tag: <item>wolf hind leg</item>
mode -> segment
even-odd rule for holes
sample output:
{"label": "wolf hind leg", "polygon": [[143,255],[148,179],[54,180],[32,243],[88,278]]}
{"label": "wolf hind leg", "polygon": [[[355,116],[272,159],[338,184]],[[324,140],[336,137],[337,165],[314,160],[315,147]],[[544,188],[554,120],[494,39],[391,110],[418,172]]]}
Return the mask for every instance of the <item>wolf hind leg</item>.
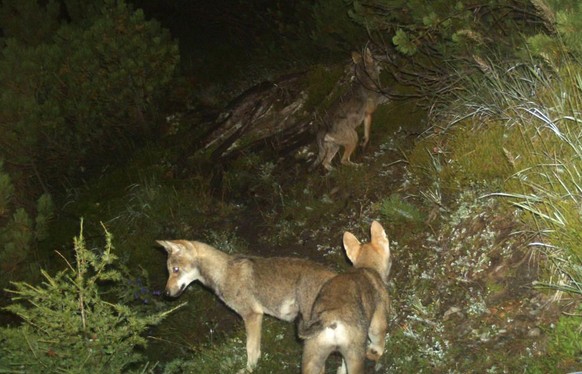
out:
{"label": "wolf hind leg", "polygon": [[313,162],[309,168],[310,173],[312,171],[321,164],[324,159],[325,155],[327,151],[326,150],[324,138],[326,133],[321,131],[317,133],[316,137],[317,151],[318,151],[316,159]]}
{"label": "wolf hind leg", "polygon": [[325,362],[333,350],[333,347],[320,343],[317,337],[312,338],[304,341],[304,345],[302,361],[302,374],[323,374],[325,370]]}
{"label": "wolf hind leg", "polygon": [[342,356],[342,363],[340,367],[338,367],[336,374],[348,374],[347,371],[346,363],[345,358],[344,360]]}
{"label": "wolf hind leg", "polygon": [[347,374],[364,374],[365,366],[365,353],[363,348],[361,349],[349,349],[341,351],[343,357],[344,363],[342,366],[345,364],[347,368]]}
{"label": "wolf hind leg", "polygon": [[354,151],[356,148],[356,144],[353,144],[349,143],[351,144],[346,144],[345,147],[341,162],[344,165],[358,165],[350,160],[351,155]]}
{"label": "wolf hind leg", "polygon": [[325,150],[325,156],[322,162],[323,167],[327,170],[329,171],[333,170],[333,167],[331,166],[331,162],[340,149],[340,146],[335,143],[328,141],[327,140],[324,144]]}
{"label": "wolf hind leg", "polygon": [[357,147],[358,141],[358,136],[356,130],[351,129],[346,135],[346,140],[344,144],[344,152],[341,161],[342,164],[347,165],[357,165],[351,161],[350,158],[353,153]]}

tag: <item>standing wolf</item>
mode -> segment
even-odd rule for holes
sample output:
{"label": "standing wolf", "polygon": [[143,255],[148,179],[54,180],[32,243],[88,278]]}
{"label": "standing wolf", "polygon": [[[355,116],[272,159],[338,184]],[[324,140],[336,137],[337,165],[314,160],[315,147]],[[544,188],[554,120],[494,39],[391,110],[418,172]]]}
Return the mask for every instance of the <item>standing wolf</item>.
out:
{"label": "standing wolf", "polygon": [[343,356],[344,361],[338,373],[345,373],[346,367],[349,374],[360,374],[364,372],[365,358],[377,361],[383,353],[387,326],[387,317],[390,306],[389,296],[385,287],[391,266],[389,244],[385,231],[379,223],[374,221],[371,226],[371,242],[362,245],[352,233],[344,233],[343,243],[348,257],[356,269],[338,275],[326,282],[322,287],[313,305],[310,315],[302,319],[299,324],[299,336],[305,340],[302,362],[302,373],[307,374],[319,374],[324,372],[326,358],[336,350]]}
{"label": "standing wolf", "polygon": [[379,67],[370,50],[366,48],[363,55],[357,52],[352,52],[352,58],[354,65],[354,77],[351,86],[345,94],[335,101],[323,119],[324,124],[316,136],[318,151],[318,156],[312,166],[312,170],[320,164],[327,170],[332,170],[331,161],[338,152],[341,146],[345,147],[341,160],[341,164],[353,164],[350,160],[351,155],[357,147],[358,140],[357,127],[364,121],[364,138],[361,146],[365,147],[369,141],[373,114],[382,98],[378,83],[379,77]]}
{"label": "standing wolf", "polygon": [[169,274],[165,294],[172,297],[178,297],[190,283],[197,280],[210,289],[228,306],[243,318],[247,336],[246,346],[247,350],[247,370],[251,372],[256,365],[260,355],[261,327],[264,313],[286,321],[294,321],[298,314],[309,316],[313,302],[322,285],[336,274],[324,266],[304,259],[276,257],[268,258],[245,256],[231,256],[209,245],[197,241],[173,240],[171,241],[156,241],[168,252],[167,267]]}

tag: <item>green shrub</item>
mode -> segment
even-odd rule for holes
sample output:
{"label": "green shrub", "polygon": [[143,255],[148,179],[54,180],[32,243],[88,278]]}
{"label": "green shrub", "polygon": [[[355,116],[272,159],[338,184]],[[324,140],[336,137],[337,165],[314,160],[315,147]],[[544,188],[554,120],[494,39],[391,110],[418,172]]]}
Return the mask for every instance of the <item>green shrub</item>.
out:
{"label": "green shrub", "polygon": [[104,288],[122,280],[122,274],[114,265],[117,257],[112,251],[112,236],[105,230],[106,244],[102,251],[93,251],[86,247],[81,225],[80,235],[74,240],[75,264],[67,262],[68,268],[52,276],[43,270],[44,282],[40,285],[32,285],[22,282],[13,282],[14,289],[7,291],[13,294],[13,303],[4,309],[22,318],[22,325],[5,327],[0,330],[0,371],[33,372],[117,373],[133,368],[144,359],[135,348],[146,345],[146,339],[142,336],[149,326],[157,324],[176,308],[155,314],[142,316],[126,305],[104,299]]}
{"label": "green shrub", "polygon": [[381,201],[380,209],[380,213],[386,221],[395,224],[405,224],[420,225],[426,218],[424,214],[416,207],[412,204],[401,198],[400,194],[392,194],[391,196]]}
{"label": "green shrub", "polygon": [[363,27],[355,22],[353,15],[354,6],[358,6],[357,2],[348,1],[325,0],[313,2],[311,12],[313,19],[314,27],[311,36],[315,45],[326,47],[326,53],[334,52],[344,54],[352,49],[361,47],[368,38],[366,25]]}
{"label": "green shrub", "polygon": [[338,83],[343,75],[343,66],[336,66],[329,68],[321,65],[317,65],[310,70],[305,78],[307,82],[307,90],[308,94],[304,106],[304,110],[307,112],[311,112],[318,109],[322,114],[341,93],[335,92],[335,95],[332,95],[337,88]]}
{"label": "green shrub", "polygon": [[[449,127],[486,123],[481,130],[474,133],[472,127],[453,129],[457,134],[445,149],[448,173],[449,166],[458,167],[458,172],[451,174],[451,181],[466,178],[470,181],[487,180],[489,189],[506,198],[522,210],[521,219],[538,236],[532,245],[545,255],[545,274],[539,285],[582,295],[582,258],[580,204],[582,193],[580,178],[582,174],[582,132],[580,128],[582,105],[582,70],[578,61],[580,57],[575,52],[580,48],[572,45],[573,40],[560,46],[560,37],[555,37],[551,46],[540,43],[535,46],[535,51],[524,60],[508,64],[496,64],[491,60],[478,62],[481,76],[460,77],[463,89],[459,91],[458,100],[443,114],[451,119]],[[582,8],[561,4],[572,12],[571,16],[577,19]],[[553,48],[560,48],[559,54]],[[558,2],[550,2],[557,7]]]}
{"label": "green shrub", "polygon": [[3,162],[4,161],[0,160],[0,219],[4,218],[8,213],[10,209],[10,203],[14,194],[14,187],[11,180],[10,176],[4,172],[3,167]]}
{"label": "green shrub", "polygon": [[50,0],[45,2],[40,2],[36,0],[4,0],[0,5],[0,23],[3,30],[3,35],[8,38],[14,38],[28,45],[37,45],[50,39],[59,26],[58,18],[61,11],[59,1]]}
{"label": "green shrub", "polygon": [[[14,187],[11,178],[3,169],[3,164],[0,159],[0,243],[0,270],[4,276],[0,282],[0,287],[6,286],[9,279],[18,274],[20,280],[26,272],[21,271],[20,264],[30,259],[29,256],[37,246],[38,242],[47,238],[48,226],[53,217],[54,208],[51,196],[45,193],[38,198],[36,212],[29,212],[23,208],[15,205]],[[30,216],[36,213],[34,220]]]}
{"label": "green shrub", "polygon": [[[28,44],[23,36],[7,38],[0,57],[0,103],[3,125],[0,129],[0,154],[13,165],[21,165],[22,181],[61,180],[65,176],[76,176],[91,166],[99,166],[118,159],[137,140],[146,138],[154,132],[155,117],[158,109],[157,100],[172,77],[179,59],[177,44],[171,40],[169,33],[153,20],[147,20],[142,11],[133,9],[123,1],[105,0],[83,19],[76,22],[64,23],[37,44]],[[26,22],[26,14],[20,14],[20,23]]]}

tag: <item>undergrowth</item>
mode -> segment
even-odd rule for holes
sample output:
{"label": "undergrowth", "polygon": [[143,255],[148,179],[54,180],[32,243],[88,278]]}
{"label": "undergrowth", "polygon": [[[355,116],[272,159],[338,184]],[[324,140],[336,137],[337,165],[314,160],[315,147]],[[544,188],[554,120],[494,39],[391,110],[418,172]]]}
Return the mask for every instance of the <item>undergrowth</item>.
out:
{"label": "undergrowth", "polygon": [[[539,240],[531,243],[546,255],[550,271],[548,279],[540,283],[555,289],[582,295],[582,251],[581,242],[582,222],[579,211],[579,202],[582,197],[582,188],[579,183],[582,169],[582,133],[579,125],[582,108],[582,72],[576,63],[572,62],[558,67],[549,66],[545,69],[552,69],[554,74],[547,74],[545,70],[537,70],[533,67],[504,72],[500,71],[492,78],[496,82],[495,89],[505,89],[491,102],[479,105],[479,114],[496,109],[498,123],[504,126],[508,140],[501,148],[515,172],[496,195],[508,198],[511,203],[522,210],[524,222],[539,234]],[[530,83],[525,86],[517,81]]]}
{"label": "undergrowth", "polygon": [[[228,372],[233,373],[242,370],[246,367],[246,350],[245,346],[246,336],[243,328],[239,328],[222,341],[197,348],[191,355],[175,360],[164,365],[164,374],[183,373],[219,373]],[[265,374],[272,373],[296,373],[300,371],[301,344],[296,339],[293,324],[285,323],[268,317],[263,323],[261,355],[258,365],[253,373]]]}
{"label": "undergrowth", "polygon": [[[127,263],[139,264],[150,270],[141,277],[153,276],[150,282],[128,284],[124,298],[154,303],[142,289],[162,289],[166,274],[164,253],[153,248],[154,239],[201,239],[229,253],[279,253],[320,258],[340,271],[348,266],[341,247],[341,232],[350,230],[360,237],[367,237],[371,219],[381,220],[388,229],[395,264],[389,289],[394,298],[386,352],[378,368],[379,372],[514,372],[518,370],[550,372],[556,367],[568,369],[576,366],[580,320],[576,316],[560,319],[552,329],[532,317],[542,327],[547,346],[522,336],[538,327],[518,320],[522,307],[541,314],[527,282],[540,275],[538,285],[578,295],[580,288],[580,236],[582,222],[579,215],[581,158],[577,113],[582,104],[572,92],[566,102],[558,93],[581,86],[573,81],[560,86],[526,70],[522,76],[513,70],[508,78],[498,71],[499,77],[486,77],[491,86],[475,83],[474,92],[456,105],[455,110],[467,105],[462,119],[452,118],[449,128],[418,140],[414,149],[401,160],[395,161],[395,133],[372,139],[374,150],[355,154],[360,167],[338,166],[332,173],[304,175],[306,170],[249,153],[233,163],[225,173],[217,194],[208,178],[195,173],[183,179],[175,178],[161,150],[152,149],[149,158],[161,160],[135,174],[129,169],[101,178],[98,192],[81,191],[94,199],[82,205],[72,200],[71,207],[108,221],[120,239],[119,249]],[[244,368],[246,361],[245,336],[240,319],[220,303],[216,296],[194,283],[180,299],[190,301],[190,306],[170,315],[163,328],[151,330],[154,349],[146,351],[167,372],[232,372]],[[263,335],[263,353],[256,372],[298,372],[302,347],[295,337],[293,325],[266,318]],[[521,261],[525,237],[537,250],[531,260]],[[513,84],[520,88],[524,80],[532,81],[523,87],[537,90],[535,95],[524,92],[516,98]],[[548,271],[532,271],[544,259],[549,259]],[[392,129],[400,126],[383,124],[377,128]],[[512,96],[502,98],[504,87]]]}
{"label": "undergrowth", "polygon": [[[580,202],[582,195],[580,181],[582,174],[582,133],[579,126],[582,109],[582,71],[576,61],[562,61],[558,66],[546,59],[544,67],[537,65],[533,62],[504,67],[490,64],[483,74],[482,79],[469,78],[463,92],[449,114],[450,124],[445,132],[439,131],[421,141],[409,157],[410,165],[420,172],[420,180],[438,186],[440,190],[452,192],[480,185],[486,196],[498,198],[514,207],[522,225],[516,233],[527,233],[530,239],[528,247],[542,265],[539,280],[534,284],[541,291],[551,292],[555,303],[565,298],[579,301],[582,294],[582,264]],[[550,366],[571,370],[579,364],[578,342],[580,338],[580,319],[563,316],[557,324],[557,328],[546,330],[550,341],[547,354],[541,355],[523,356],[518,362],[530,359],[528,366],[534,372],[546,372]],[[573,308],[565,305],[566,310]]]}
{"label": "undergrowth", "polygon": [[[173,311],[181,306],[155,313],[144,314],[118,301],[127,298],[122,295],[115,297],[107,294],[113,284],[121,282],[124,277],[115,263],[118,257],[113,253],[112,236],[106,231],[106,244],[102,251],[87,248],[82,229],[74,244],[75,260],[72,264],[62,257],[68,267],[54,276],[42,271],[45,281],[39,285],[33,285],[23,282],[15,282],[9,293],[13,295],[12,302],[5,309],[19,317],[22,323],[0,329],[0,372],[74,372],[79,373],[136,371],[147,360],[139,350],[147,345],[145,335],[149,327],[158,324]],[[113,298],[113,303],[107,300]]]}

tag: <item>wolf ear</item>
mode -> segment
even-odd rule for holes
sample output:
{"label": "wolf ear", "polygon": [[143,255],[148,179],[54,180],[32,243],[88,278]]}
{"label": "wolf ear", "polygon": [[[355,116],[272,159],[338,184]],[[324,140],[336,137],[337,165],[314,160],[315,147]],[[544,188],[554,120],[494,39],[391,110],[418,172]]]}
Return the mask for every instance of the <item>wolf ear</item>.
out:
{"label": "wolf ear", "polygon": [[389,252],[389,241],[387,237],[386,233],[384,229],[380,223],[374,220],[371,225],[371,241],[374,246],[379,246],[385,250],[385,251]]}
{"label": "wolf ear", "polygon": [[366,47],[364,54],[365,54],[366,63],[372,63],[374,60],[373,56],[369,48],[370,47]]}
{"label": "wolf ear", "polygon": [[171,241],[167,241],[157,240],[155,241],[166,250],[168,254],[172,254],[178,252],[181,248],[179,245]]}
{"label": "wolf ear", "polygon": [[354,64],[358,64],[362,59],[362,55],[358,52],[354,51],[352,53],[352,59]]}
{"label": "wolf ear", "polygon": [[349,232],[345,232],[343,238],[343,242],[346,253],[352,264],[355,264],[360,252],[361,244],[357,238],[353,234]]}

